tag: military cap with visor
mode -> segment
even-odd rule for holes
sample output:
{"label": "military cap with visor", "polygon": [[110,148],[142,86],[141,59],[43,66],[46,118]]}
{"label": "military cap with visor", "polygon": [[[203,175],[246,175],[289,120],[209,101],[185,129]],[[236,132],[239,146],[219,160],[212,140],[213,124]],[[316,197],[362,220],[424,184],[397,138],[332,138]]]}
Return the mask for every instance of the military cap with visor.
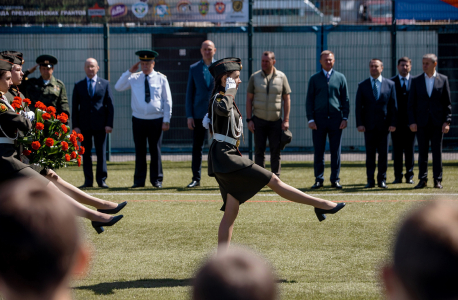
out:
{"label": "military cap with visor", "polygon": [[11,71],[12,67],[14,63],[14,58],[8,55],[0,55],[0,70]]}
{"label": "military cap with visor", "polygon": [[23,58],[23,54],[21,52],[13,51],[2,51],[4,52],[0,52],[0,55],[4,55],[13,57],[14,61],[13,63],[19,65],[23,65],[24,61]]}
{"label": "military cap with visor", "polygon": [[140,60],[143,61],[149,61],[153,60],[159,55],[158,52],[152,50],[144,49],[145,50],[140,50],[136,52],[135,51],[135,55],[138,55]]}
{"label": "military cap with visor", "polygon": [[230,72],[236,71],[240,71],[242,69],[241,58],[229,57],[216,61],[210,65],[209,70],[211,74],[214,78],[216,78],[221,75]]}
{"label": "military cap with visor", "polygon": [[49,55],[45,54],[40,56],[36,59],[36,63],[40,65],[40,66],[44,66],[48,68],[54,68],[52,67],[58,63],[58,62],[57,58],[51,55]]}

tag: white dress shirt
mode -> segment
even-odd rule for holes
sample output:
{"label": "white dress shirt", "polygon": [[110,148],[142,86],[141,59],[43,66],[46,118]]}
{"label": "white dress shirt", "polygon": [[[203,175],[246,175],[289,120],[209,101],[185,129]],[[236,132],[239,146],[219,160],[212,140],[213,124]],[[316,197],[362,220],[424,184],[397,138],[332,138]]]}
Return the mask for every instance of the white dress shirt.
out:
{"label": "white dress shirt", "polygon": [[403,80],[404,82],[403,78],[405,78],[406,89],[409,90],[409,85],[410,73],[408,73],[406,77],[402,77],[400,74],[398,75],[400,82],[401,87],[403,87]]}
{"label": "white dress shirt", "polygon": [[371,85],[373,90],[374,81],[377,86],[377,91],[378,93],[377,100],[380,99],[380,95],[381,89],[382,78],[383,78],[381,74],[379,77],[375,79],[371,77]]}
{"label": "white dress shirt", "polygon": [[98,80],[97,73],[92,79],[90,79],[90,78],[86,76],[87,82],[87,89],[89,93],[89,86],[90,80],[94,80],[93,81],[92,84],[92,88],[94,95],[95,93],[96,86],[97,78]]}
{"label": "white dress shirt", "polygon": [[[169,123],[171,118],[172,110],[172,100],[170,88],[166,76],[153,70],[149,75],[146,75],[142,72],[132,73],[128,71],[124,72],[115,85],[115,89],[118,91],[124,91],[131,88],[131,101],[132,115],[136,118],[148,120],[162,118],[164,123]],[[148,104],[145,100],[145,76],[147,76],[150,87],[151,100]]]}
{"label": "white dress shirt", "polygon": [[432,92],[434,85],[434,81],[437,76],[437,73],[436,70],[431,78],[425,73],[425,80],[428,96],[431,97]]}

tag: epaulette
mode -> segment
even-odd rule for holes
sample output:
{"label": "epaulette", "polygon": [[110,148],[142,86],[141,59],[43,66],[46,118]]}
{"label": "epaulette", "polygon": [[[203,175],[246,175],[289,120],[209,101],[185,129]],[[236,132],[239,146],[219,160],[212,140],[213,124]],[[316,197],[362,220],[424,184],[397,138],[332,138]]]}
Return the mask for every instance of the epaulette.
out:
{"label": "epaulette", "polygon": [[61,85],[66,85],[63,83],[64,82],[59,79],[56,79],[57,82],[63,84]]}
{"label": "epaulette", "polygon": [[221,91],[220,90],[219,95],[225,95],[225,92]]}
{"label": "epaulette", "polygon": [[156,72],[159,74],[165,77],[166,78],[168,77],[164,74],[160,72]]}

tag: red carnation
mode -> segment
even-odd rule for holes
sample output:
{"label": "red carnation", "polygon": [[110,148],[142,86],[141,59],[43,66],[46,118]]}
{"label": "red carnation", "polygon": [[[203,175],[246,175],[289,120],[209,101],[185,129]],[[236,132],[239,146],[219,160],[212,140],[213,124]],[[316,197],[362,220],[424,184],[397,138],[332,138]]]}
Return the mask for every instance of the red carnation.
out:
{"label": "red carnation", "polygon": [[81,145],[79,152],[79,154],[83,155],[85,152],[85,148],[82,146]]}
{"label": "red carnation", "polygon": [[47,138],[45,142],[46,146],[50,147],[54,145],[54,140],[51,138]]}
{"label": "red carnation", "polygon": [[35,105],[35,108],[42,109],[40,110],[46,111],[47,107],[40,101],[37,101]]}
{"label": "red carnation", "polygon": [[80,146],[79,145],[75,145],[75,149],[78,150],[79,150]]}
{"label": "red carnation", "polygon": [[25,97],[22,101],[25,103],[27,103],[27,106],[31,105],[31,103],[30,99],[26,98]]}
{"label": "red carnation", "polygon": [[32,149],[37,150],[41,147],[41,144],[37,141],[33,141],[31,145]]}
{"label": "red carnation", "polygon": [[44,128],[44,124],[39,122],[37,122],[36,125],[36,129],[39,130],[43,130]]}
{"label": "red carnation", "polygon": [[81,160],[79,157],[77,160],[78,167],[82,166],[81,165]]}
{"label": "red carnation", "polygon": [[69,147],[67,142],[63,141],[64,142],[61,142],[62,149],[63,151],[67,151]]}
{"label": "red carnation", "polygon": [[51,114],[55,114],[56,113],[56,109],[54,107],[50,106],[48,106],[46,110],[47,112]]}
{"label": "red carnation", "polygon": [[71,154],[71,158],[74,159],[77,157],[77,154],[74,150]]}
{"label": "red carnation", "polygon": [[84,138],[82,134],[79,134],[77,135],[80,142],[84,141]]}
{"label": "red carnation", "polygon": [[26,156],[28,156],[33,152],[30,150],[24,149],[26,150],[23,150],[22,154]]}
{"label": "red carnation", "polygon": [[47,120],[51,119],[51,115],[49,113],[46,113],[42,114],[42,116],[43,120]]}
{"label": "red carnation", "polygon": [[68,130],[66,126],[62,124],[61,127],[64,133],[67,133]]}
{"label": "red carnation", "polygon": [[63,123],[67,123],[68,119],[68,115],[64,113],[61,113],[61,114],[57,116],[57,119]]}
{"label": "red carnation", "polygon": [[15,110],[20,108],[22,106],[16,102],[13,102],[11,105]]}
{"label": "red carnation", "polygon": [[69,154],[65,154],[65,159],[67,162],[70,161],[71,158]]}
{"label": "red carnation", "polygon": [[18,96],[15,96],[13,99],[13,101],[17,100],[21,102],[22,102],[22,98]]}

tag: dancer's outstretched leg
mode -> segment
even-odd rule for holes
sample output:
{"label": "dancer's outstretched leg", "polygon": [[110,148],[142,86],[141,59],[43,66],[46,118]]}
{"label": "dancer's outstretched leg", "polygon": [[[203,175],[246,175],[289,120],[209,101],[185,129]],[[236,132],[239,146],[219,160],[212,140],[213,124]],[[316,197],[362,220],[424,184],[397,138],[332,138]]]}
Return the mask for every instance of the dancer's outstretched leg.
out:
{"label": "dancer's outstretched leg", "polygon": [[111,209],[116,208],[118,204],[116,203],[104,200],[91,196],[74,186],[64,180],[53,171],[48,169],[48,175],[47,173],[46,178],[55,184],[61,191],[69,196],[75,200],[83,204],[92,206],[98,209]]}
{"label": "dancer's outstretched leg", "polygon": [[229,194],[228,193],[227,197],[224,215],[221,221],[218,233],[218,253],[221,253],[228,249],[231,240],[234,223],[239,211],[239,201]]}
{"label": "dancer's outstretched leg", "polygon": [[337,203],[322,199],[314,197],[304,193],[301,191],[283,182],[274,174],[271,179],[267,186],[269,187],[280,196],[288,200],[299,203],[310,205],[320,209],[329,210],[335,208],[337,205]]}

